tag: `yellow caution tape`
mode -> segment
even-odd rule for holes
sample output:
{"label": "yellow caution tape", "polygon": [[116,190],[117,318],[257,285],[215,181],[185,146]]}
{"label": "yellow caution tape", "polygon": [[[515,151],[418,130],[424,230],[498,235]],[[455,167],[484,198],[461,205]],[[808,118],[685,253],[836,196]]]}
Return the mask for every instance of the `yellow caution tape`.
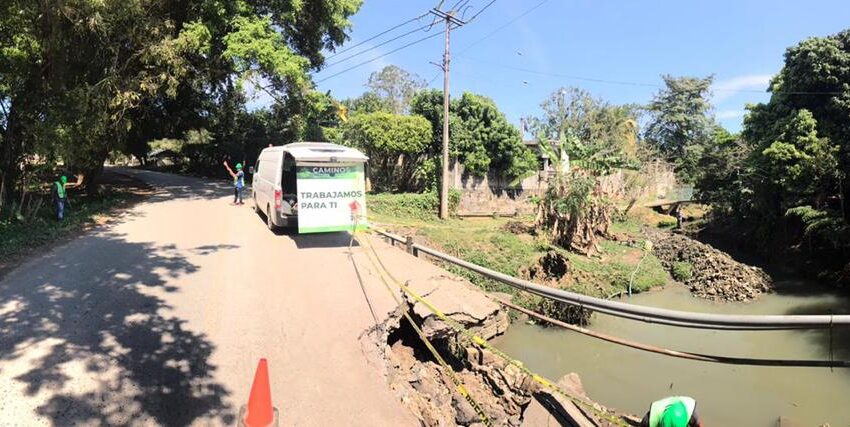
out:
{"label": "yellow caution tape", "polygon": [[[466,336],[474,343],[480,347],[488,350],[522,371],[536,382],[566,398],[576,404],[583,406],[612,423],[619,426],[629,426],[623,420],[610,414],[583,400],[571,395],[549,380],[531,371],[520,361],[511,357],[492,345],[480,336],[471,332],[458,322],[446,315],[427,300],[417,294],[404,284],[397,280],[382,262],[369,237],[365,235],[365,242],[377,261],[377,266],[367,250],[367,257],[374,267],[378,269],[382,280],[389,290],[389,286],[384,277],[384,273],[402,290],[411,297],[425,306],[439,318],[447,323],[456,331]],[[477,409],[478,405],[472,405]],[[426,339],[423,333],[422,338]],[[408,316],[409,321],[413,323]],[[357,238],[354,234],[353,238]],[[394,293],[390,291],[395,297]]]}
{"label": "yellow caution tape", "polygon": [[[403,314],[410,324],[414,329],[419,337],[431,353],[441,366],[445,374],[449,377],[458,393],[468,402],[478,415],[481,422],[488,426],[492,426],[492,422],[480,406],[471,396],[455,373],[435,348],[421,329],[414,321],[408,312],[404,310]],[[390,287],[384,276],[384,272],[378,269],[379,275],[386,288],[390,293],[394,299],[397,305],[401,306],[401,302]],[[376,269],[377,267],[367,251],[367,257]],[[352,238],[356,238],[353,233]]]}

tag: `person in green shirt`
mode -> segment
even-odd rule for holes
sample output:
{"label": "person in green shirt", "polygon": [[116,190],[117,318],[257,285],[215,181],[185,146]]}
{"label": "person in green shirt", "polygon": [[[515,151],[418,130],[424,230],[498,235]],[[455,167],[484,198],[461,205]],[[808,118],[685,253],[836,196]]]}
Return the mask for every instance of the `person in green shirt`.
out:
{"label": "person in green shirt", "polygon": [[66,191],[67,177],[63,174],[59,179],[52,184],[52,194],[55,206],[56,206],[57,219],[61,221],[64,219],[64,213],[66,204],[69,204]]}
{"label": "person in green shirt", "polygon": [[234,184],[234,205],[240,205],[244,204],[242,194],[244,187],[244,176],[243,167],[241,163],[237,163],[235,167],[236,169],[236,173],[231,169],[226,161],[224,161],[224,165],[230,175],[232,176]]}
{"label": "person in green shirt", "polygon": [[675,396],[659,400],[652,403],[649,410],[642,420],[640,426],[643,427],[702,427],[696,412],[696,402],[693,398],[682,396]]}

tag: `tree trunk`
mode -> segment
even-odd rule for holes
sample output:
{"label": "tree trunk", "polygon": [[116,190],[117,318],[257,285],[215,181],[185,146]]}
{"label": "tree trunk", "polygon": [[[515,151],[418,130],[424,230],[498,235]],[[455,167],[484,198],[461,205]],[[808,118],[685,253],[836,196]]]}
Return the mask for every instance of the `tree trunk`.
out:
{"label": "tree trunk", "polygon": [[0,186],[3,190],[3,194],[0,194],[0,198],[10,202],[15,199],[18,180],[19,180],[19,166],[23,153],[23,130],[20,122],[19,111],[19,104],[13,100],[10,106],[6,129],[2,141],[2,150],[0,150]]}

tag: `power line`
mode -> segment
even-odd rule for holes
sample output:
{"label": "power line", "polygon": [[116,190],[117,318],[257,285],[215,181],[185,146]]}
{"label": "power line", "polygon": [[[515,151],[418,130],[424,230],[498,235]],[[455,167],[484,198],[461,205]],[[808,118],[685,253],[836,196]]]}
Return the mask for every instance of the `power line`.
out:
{"label": "power line", "polygon": [[355,53],[349,56],[339,60],[333,62],[327,65],[324,69],[327,69],[331,67],[340,63],[345,62],[351,59],[378,48],[382,46],[419,31],[424,29],[430,26],[430,23],[423,26],[407,32],[364,50]]}
{"label": "power line", "polygon": [[426,87],[431,85],[440,75],[439,71],[438,73],[435,74],[434,77],[429,80],[426,86]]}
{"label": "power line", "polygon": [[[543,0],[531,8],[502,25],[498,27],[483,37],[473,42],[462,49],[455,55],[458,56],[469,50],[473,46],[481,42],[494,35],[498,32],[525,16],[529,14],[547,2],[549,0]],[[473,19],[485,9],[490,6],[488,5],[473,17]]]}
{"label": "power line", "polygon": [[421,38],[409,43],[402,46],[391,51],[349,67],[341,71],[316,81],[317,84],[350,71],[359,67],[375,61],[396,52],[429,39],[443,35],[440,33],[435,33],[425,37]]}
{"label": "power line", "polygon": [[[492,66],[527,73],[568,79],[618,85],[644,87],[665,88],[667,85],[652,83],[614,80],[549,72],[518,67],[503,64],[498,62],[467,57],[461,58],[468,61],[476,61],[488,64]],[[767,92],[766,90],[748,89],[725,89],[719,88],[711,91],[716,92],[747,93],[763,93],[794,95],[841,95],[843,92],[792,91],[787,91]]]}
{"label": "power line", "polygon": [[481,10],[474,14],[467,22],[471,22],[478,16],[482,13],[494,3],[495,3],[496,0],[491,0],[488,4],[484,6]]}
{"label": "power line", "polygon": [[391,32],[412,22],[420,19],[429,14],[427,12],[423,14],[413,18],[379,33],[373,36],[337,52],[325,58],[326,60],[333,58],[342,54],[379,37],[390,32]]}

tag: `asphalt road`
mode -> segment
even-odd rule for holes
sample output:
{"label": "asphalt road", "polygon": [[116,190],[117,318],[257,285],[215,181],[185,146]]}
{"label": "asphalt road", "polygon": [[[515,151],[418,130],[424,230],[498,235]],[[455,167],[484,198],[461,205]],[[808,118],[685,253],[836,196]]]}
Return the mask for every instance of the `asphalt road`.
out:
{"label": "asphalt road", "polygon": [[[22,265],[0,281],[0,425],[234,425],[239,407],[245,404],[259,357],[269,359],[273,400],[284,425],[418,425],[417,421],[388,387],[376,350],[381,346],[363,335],[375,323],[352,265],[346,233],[301,236],[273,235],[251,208],[250,200],[243,206],[230,206],[228,184],[143,171],[124,171],[157,186],[157,194],[123,214],[114,224],[99,228]],[[394,308],[388,293],[367,273],[365,289],[379,318]]]}

